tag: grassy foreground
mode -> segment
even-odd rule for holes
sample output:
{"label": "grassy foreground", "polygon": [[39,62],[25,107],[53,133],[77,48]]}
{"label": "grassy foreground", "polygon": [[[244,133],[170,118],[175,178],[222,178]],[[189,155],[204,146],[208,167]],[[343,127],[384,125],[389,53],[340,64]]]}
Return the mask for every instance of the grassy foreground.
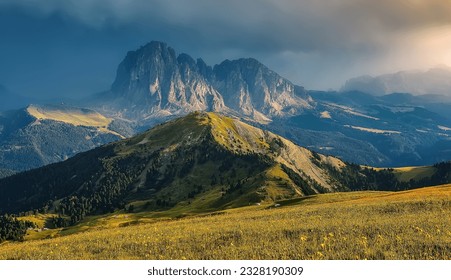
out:
{"label": "grassy foreground", "polygon": [[84,232],[42,240],[31,240],[21,243],[5,243],[0,245],[0,259],[442,259],[451,260],[451,184],[402,192],[360,192],[327,194],[280,202],[281,206],[276,208],[266,205],[245,207],[208,215],[163,220],[155,218],[126,223],[104,225],[104,228],[94,227]]}

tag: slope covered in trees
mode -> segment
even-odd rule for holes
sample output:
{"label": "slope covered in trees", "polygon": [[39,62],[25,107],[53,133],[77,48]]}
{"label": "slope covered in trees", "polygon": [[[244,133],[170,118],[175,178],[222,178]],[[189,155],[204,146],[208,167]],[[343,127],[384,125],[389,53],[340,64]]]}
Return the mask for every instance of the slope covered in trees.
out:
{"label": "slope covered in trees", "polygon": [[320,193],[356,190],[400,190],[449,181],[449,163],[437,164],[437,171],[432,178],[409,182],[399,182],[391,170],[376,170],[345,163],[338,159],[312,152],[276,135],[245,124],[237,120],[210,113],[194,113],[184,117],[158,126],[144,133],[129,139],[106,145],[78,155],[65,161],[22,173],[0,180],[0,212],[20,214],[31,210],[56,213],[62,216],[53,222],[60,225],[75,224],[86,216],[111,212],[120,209],[128,211],[158,211],[178,207],[186,207],[187,211],[207,212],[225,208],[236,207],[268,201],[275,201]]}
{"label": "slope covered in trees", "polygon": [[0,215],[0,243],[6,240],[21,241],[25,235],[28,228],[32,228],[35,226],[32,222],[26,221],[21,221],[16,218],[12,216],[6,215]]}

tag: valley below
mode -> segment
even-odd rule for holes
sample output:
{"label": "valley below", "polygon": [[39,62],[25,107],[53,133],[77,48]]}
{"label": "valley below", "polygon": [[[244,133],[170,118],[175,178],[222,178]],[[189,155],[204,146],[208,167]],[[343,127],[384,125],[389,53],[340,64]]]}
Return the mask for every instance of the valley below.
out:
{"label": "valley below", "polygon": [[[451,184],[398,192],[365,191],[314,195],[298,198],[207,213],[199,213],[182,216],[183,209],[154,212],[128,213],[124,211],[98,216],[92,216],[75,226],[64,229],[50,229],[40,232],[31,231],[25,238],[25,242],[6,242],[0,245],[0,259],[33,259],[54,260],[77,259],[158,259],[164,260],[177,259],[206,260],[237,259],[335,259],[339,260],[384,259],[432,259],[449,260],[451,256],[451,211]],[[46,215],[29,216],[37,222],[45,222]]]}

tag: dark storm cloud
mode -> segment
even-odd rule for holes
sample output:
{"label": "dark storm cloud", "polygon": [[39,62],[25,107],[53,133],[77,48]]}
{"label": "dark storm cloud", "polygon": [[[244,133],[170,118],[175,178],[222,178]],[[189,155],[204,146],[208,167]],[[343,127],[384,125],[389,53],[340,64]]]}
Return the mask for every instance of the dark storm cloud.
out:
{"label": "dark storm cloud", "polygon": [[[226,58],[254,56],[287,77],[308,87],[326,88],[332,86],[336,87],[349,76],[406,67],[412,67],[440,62],[447,55],[446,40],[433,41],[449,33],[450,29],[444,28],[451,24],[451,3],[441,0],[403,0],[399,1],[385,0],[325,0],[321,1],[299,0],[231,0],[227,1],[193,0],[188,1],[176,0],[95,0],[0,0],[0,9],[16,9],[36,21],[56,19],[62,22],[62,26],[77,34],[73,48],[86,48],[85,52],[97,54],[104,60],[120,60],[117,54],[154,39],[166,41],[177,50],[204,57],[211,63],[217,63]],[[50,46],[58,45],[63,35],[52,36],[47,34],[43,39]],[[433,48],[437,58],[423,55],[425,48]],[[101,48],[109,48],[111,55],[104,55]],[[48,30],[58,29],[58,25],[52,26],[49,22]],[[110,71],[105,80],[114,74]],[[425,41],[436,43],[425,45]],[[405,52],[406,44],[410,48]]]}
{"label": "dark storm cloud", "polygon": [[[94,0],[2,0],[0,5],[21,7],[42,16],[58,13],[66,15],[95,28],[102,28],[109,25],[135,25],[142,28],[180,29],[180,33],[191,29],[196,37],[203,36],[219,43],[229,42],[235,45],[249,45],[253,49],[258,46],[263,49],[278,49],[282,48],[300,51],[332,48],[332,46],[354,48],[353,44],[371,44],[378,41],[382,37],[399,32],[407,32],[426,26],[451,23],[451,2],[440,0],[403,0],[399,1],[385,0],[374,1],[366,0],[313,1],[307,0],[234,0],[222,1],[200,0]],[[247,39],[240,42],[236,39]]]}

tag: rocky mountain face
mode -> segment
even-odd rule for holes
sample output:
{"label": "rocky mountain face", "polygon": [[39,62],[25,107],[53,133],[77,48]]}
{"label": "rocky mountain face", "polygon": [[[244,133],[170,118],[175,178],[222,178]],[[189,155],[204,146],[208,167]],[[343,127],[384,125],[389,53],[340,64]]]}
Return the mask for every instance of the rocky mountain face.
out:
{"label": "rocky mountain face", "polygon": [[334,155],[345,161],[374,166],[428,165],[451,158],[451,99],[443,95],[431,95],[417,96],[407,93],[378,96],[357,91],[337,92],[308,91],[293,84],[254,59],[227,60],[213,67],[208,66],[202,59],[195,60],[186,54],[179,54],[162,42],[152,42],[137,50],[129,52],[118,67],[116,78],[109,90],[77,105],[78,109],[65,106],[30,106],[25,109],[2,114],[0,118],[0,168],[9,169],[2,174],[38,167],[49,163],[63,160],[75,154],[124,137],[132,136],[168,120],[196,111],[219,112],[225,115],[236,117],[255,126],[272,131],[316,152]]}
{"label": "rocky mountain face", "polygon": [[273,117],[292,115],[300,113],[302,109],[309,108],[312,101],[302,87],[298,87],[269,69],[254,59],[241,59],[234,61],[227,60],[214,67],[213,72],[214,76],[213,83],[218,90],[223,95],[226,105],[230,108],[246,116],[251,116],[255,120],[265,119],[269,120]]}
{"label": "rocky mountain face", "polygon": [[377,172],[371,169],[363,169],[356,165],[349,165],[334,157],[314,153],[270,132],[253,127],[238,120],[211,113],[192,113],[187,116],[159,125],[148,131],[131,138],[106,145],[77,155],[65,161],[22,173],[0,180],[0,212],[10,213],[40,209],[71,217],[71,222],[75,223],[87,215],[97,214],[122,209],[137,211],[149,211],[175,208],[198,212],[215,210],[314,194],[355,189],[383,189],[383,185],[396,189],[396,178],[387,171]]}
{"label": "rocky mountain face", "polygon": [[370,76],[362,76],[350,79],[345,84],[342,89],[342,91],[359,91],[368,93],[379,96],[394,93],[409,93],[415,95],[428,95],[426,94],[441,95],[451,97],[451,68],[444,66],[443,66],[430,69],[426,71],[402,71],[395,73],[382,75],[374,77]]}
{"label": "rocky mountain face", "polygon": [[116,79],[110,90],[102,95],[100,104],[107,110],[101,111],[109,116],[129,119],[137,123],[137,131],[153,126],[166,120],[194,111],[211,111],[241,118],[250,123],[276,132],[298,143],[319,152],[330,153],[348,161],[377,166],[396,166],[418,164],[429,164],[448,159],[450,147],[448,130],[450,122],[446,112],[451,108],[442,102],[423,102],[419,96],[411,96],[416,102],[389,101],[390,97],[379,98],[354,91],[330,94],[306,90],[293,84],[254,59],[227,60],[213,67],[207,66],[200,58],[196,61],[186,54],[177,55],[173,49],[160,42],[152,42],[136,51],[129,52],[118,68]]}
{"label": "rocky mountain face", "polygon": [[187,54],[177,55],[175,51],[162,42],[152,42],[135,51],[129,52],[118,68],[116,78],[110,90],[99,97],[100,102],[107,113],[117,114],[141,121],[162,118],[166,116],[182,115],[194,111],[208,111],[223,112],[244,117],[248,117],[261,121],[267,121],[275,116],[293,115],[311,106],[311,100],[304,89],[293,84],[254,59],[241,59],[233,61],[227,60],[213,67],[207,66],[201,58],[196,61]]}
{"label": "rocky mountain face", "polygon": [[120,122],[109,119],[91,110],[59,106],[43,106],[31,105],[24,109],[0,113],[0,169],[5,169],[17,171],[21,171],[64,160],[80,152],[94,148],[102,144],[120,139],[127,135],[127,129],[121,129]]}
{"label": "rocky mountain face", "polygon": [[161,116],[176,114],[183,114],[196,110],[209,110],[222,111],[225,107],[222,97],[209,83],[206,72],[211,71],[201,60],[195,61],[187,55],[183,54],[177,56],[173,49],[160,42],[152,42],[136,51],[129,52],[118,68],[116,78],[107,97],[112,99],[113,105],[124,111],[125,115],[134,117]]}

